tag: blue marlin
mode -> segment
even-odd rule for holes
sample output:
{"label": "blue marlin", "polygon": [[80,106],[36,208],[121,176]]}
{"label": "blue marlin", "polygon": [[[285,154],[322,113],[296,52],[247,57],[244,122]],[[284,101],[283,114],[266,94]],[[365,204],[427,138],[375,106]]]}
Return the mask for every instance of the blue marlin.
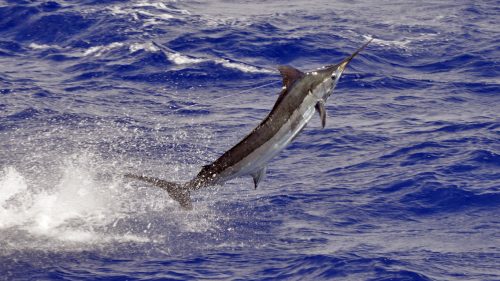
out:
{"label": "blue marlin", "polygon": [[283,80],[283,87],[272,110],[263,121],[244,138],[212,163],[204,166],[198,174],[191,180],[185,183],[177,183],[143,175],[125,174],[129,178],[144,181],[166,190],[172,198],[178,202],[184,209],[192,209],[192,203],[190,197],[190,193],[202,188],[215,185],[221,185],[232,179],[250,175],[253,179],[254,187],[257,188],[260,182],[264,179],[269,161],[283,150],[288,144],[292,142],[305,127],[317,111],[324,129],[326,122],[326,116],[325,103],[332,93],[346,67],[351,60],[371,42],[370,40],[352,54],[337,64],[325,66],[317,70],[305,73],[290,66],[282,66],[278,68]]}

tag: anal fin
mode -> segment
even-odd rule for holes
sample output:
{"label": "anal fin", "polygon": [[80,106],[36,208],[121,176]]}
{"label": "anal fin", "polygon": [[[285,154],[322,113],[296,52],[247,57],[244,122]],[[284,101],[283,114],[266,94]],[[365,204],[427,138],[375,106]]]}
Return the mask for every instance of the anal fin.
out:
{"label": "anal fin", "polygon": [[253,179],[254,183],[254,188],[256,189],[261,181],[265,178],[267,170],[267,166],[265,166],[258,170],[252,174]]}

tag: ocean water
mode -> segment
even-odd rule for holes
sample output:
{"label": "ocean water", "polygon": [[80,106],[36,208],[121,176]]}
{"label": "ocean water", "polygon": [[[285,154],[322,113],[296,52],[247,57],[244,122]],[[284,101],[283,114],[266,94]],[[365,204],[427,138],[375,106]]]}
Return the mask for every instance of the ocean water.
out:
{"label": "ocean water", "polygon": [[[497,1],[280,1],[54,0],[0,0],[0,280],[500,280],[500,7]],[[194,193],[194,211],[184,211],[161,190],[121,178],[125,172],[141,173],[179,182],[191,179],[203,165],[209,164],[253,129],[271,110],[282,84],[276,66],[288,64],[305,71],[338,62],[372,37],[374,41],[352,61],[327,104],[327,124],[323,130],[316,116],[299,137],[269,164],[267,179],[254,191],[251,177],[234,180],[221,187],[208,188]]]}

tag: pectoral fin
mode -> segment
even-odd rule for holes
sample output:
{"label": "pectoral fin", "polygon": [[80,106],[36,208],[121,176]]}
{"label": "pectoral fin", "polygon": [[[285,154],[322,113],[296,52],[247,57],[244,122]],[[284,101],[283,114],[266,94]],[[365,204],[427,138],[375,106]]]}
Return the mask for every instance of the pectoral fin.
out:
{"label": "pectoral fin", "polygon": [[318,112],[319,113],[322,125],[322,128],[324,128],[326,123],[326,113],[324,101],[320,100],[316,105],[315,107]]}
{"label": "pectoral fin", "polygon": [[264,166],[264,167],[252,174],[255,189],[257,188],[259,183],[265,178],[267,169],[267,166]]}

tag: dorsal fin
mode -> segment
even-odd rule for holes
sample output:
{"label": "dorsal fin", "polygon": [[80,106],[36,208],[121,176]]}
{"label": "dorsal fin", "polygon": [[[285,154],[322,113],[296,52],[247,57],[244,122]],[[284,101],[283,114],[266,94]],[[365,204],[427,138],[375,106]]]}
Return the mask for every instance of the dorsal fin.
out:
{"label": "dorsal fin", "polygon": [[279,66],[278,69],[283,79],[283,86],[287,88],[288,88],[297,80],[304,76],[304,73],[297,69],[290,66]]}

